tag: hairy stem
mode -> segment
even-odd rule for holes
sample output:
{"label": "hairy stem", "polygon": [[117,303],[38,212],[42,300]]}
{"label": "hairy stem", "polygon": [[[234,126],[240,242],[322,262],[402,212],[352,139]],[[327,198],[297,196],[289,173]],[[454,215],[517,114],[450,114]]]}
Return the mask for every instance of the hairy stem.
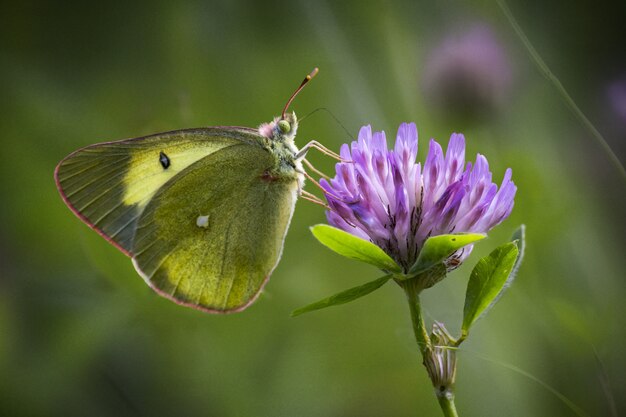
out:
{"label": "hairy stem", "polygon": [[438,395],[438,400],[441,408],[445,417],[458,417],[458,416],[454,401],[454,396],[453,392],[449,392],[448,394]]}
{"label": "hairy stem", "polygon": [[408,300],[415,337],[422,357],[430,353],[431,347],[430,339],[427,332],[421,309],[421,304],[419,296],[420,289],[412,282],[417,280],[409,280],[404,287]]}
{"label": "hairy stem", "polygon": [[421,291],[417,279],[413,279],[404,282],[402,286],[407,296],[415,337],[422,357],[422,361],[428,372],[429,377],[435,386],[435,392],[444,417],[458,417],[454,401],[454,392],[453,383],[441,385],[441,380],[440,375],[435,374],[439,371],[428,365],[433,363],[433,359],[437,353],[437,347],[433,347],[431,340],[428,334],[422,313],[420,299],[419,295]]}

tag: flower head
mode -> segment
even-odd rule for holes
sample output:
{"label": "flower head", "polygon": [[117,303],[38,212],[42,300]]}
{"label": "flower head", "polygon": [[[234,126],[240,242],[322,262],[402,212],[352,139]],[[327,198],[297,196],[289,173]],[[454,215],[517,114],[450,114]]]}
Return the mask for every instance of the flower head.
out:
{"label": "flower head", "polygon": [[[414,264],[426,239],[435,235],[460,232],[485,233],[508,217],[512,209],[516,188],[511,179],[511,170],[507,169],[499,189],[492,181],[492,175],[485,157],[478,153],[475,163],[465,162],[465,148],[464,135],[453,133],[445,153],[437,142],[431,138],[428,154],[424,166],[416,162],[418,139],[415,124],[402,123],[399,128],[394,149],[388,150],[384,132],[372,132],[370,125],[361,128],[358,139],[349,146],[345,143],[341,148],[340,156],[347,161],[336,164],[336,176],[329,181],[321,180],[329,207],[327,217],[330,224],[362,238],[369,240],[384,250],[406,271]],[[446,265],[449,269],[456,268],[471,252],[471,246],[459,251],[448,258]]]}
{"label": "flower head", "polygon": [[429,103],[439,105],[447,113],[477,115],[488,114],[499,106],[507,98],[512,82],[512,69],[505,52],[495,33],[486,25],[478,24],[465,31],[450,33],[438,44],[433,49],[426,58],[426,65],[422,79],[424,91],[429,98]]}
{"label": "flower head", "polygon": [[614,112],[619,118],[622,123],[626,126],[626,78],[615,81],[609,86],[608,93],[609,98],[611,106]]}

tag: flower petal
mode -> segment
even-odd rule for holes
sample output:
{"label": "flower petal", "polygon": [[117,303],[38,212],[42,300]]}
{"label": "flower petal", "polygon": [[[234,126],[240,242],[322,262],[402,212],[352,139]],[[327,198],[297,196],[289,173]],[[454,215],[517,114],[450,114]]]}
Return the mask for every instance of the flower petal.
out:
{"label": "flower petal", "polygon": [[[380,247],[405,269],[413,265],[425,240],[433,235],[461,232],[485,233],[508,217],[512,209],[516,189],[510,168],[506,171],[500,187],[493,183],[487,160],[483,155],[477,154],[475,164],[465,162],[465,139],[462,134],[452,133],[445,155],[440,145],[433,138],[429,142],[429,150],[423,167],[416,161],[418,136],[415,123],[402,123],[398,130],[393,150],[388,150],[384,132],[373,132],[370,126],[361,127],[357,141],[341,147],[340,156],[347,161],[336,164],[336,174],[334,178],[320,181],[330,208],[326,215],[329,223],[347,232],[371,241]],[[447,260],[446,266],[451,270],[459,265],[471,252],[471,246],[457,252]]]}

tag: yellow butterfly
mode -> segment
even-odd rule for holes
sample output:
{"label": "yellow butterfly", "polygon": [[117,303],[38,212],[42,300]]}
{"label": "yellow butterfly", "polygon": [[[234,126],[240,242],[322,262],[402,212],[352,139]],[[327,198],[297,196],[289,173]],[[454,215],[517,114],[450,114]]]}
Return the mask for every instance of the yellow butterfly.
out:
{"label": "yellow butterfly", "polygon": [[294,98],[317,72],[317,68],[304,79],[285,105],[282,115],[256,129],[243,127],[213,127],[177,130],[143,137],[92,145],[73,152],[59,163],[55,171],[55,180],[63,200],[80,219],[133,260],[133,265],[149,286],[161,295],[183,305],[214,313],[240,312],[255,301],[279,260],[297,197],[315,198],[302,190],[305,174],[302,163],[308,149],[322,147],[313,140],[299,151],[294,142],[298,126],[296,114],[286,112]]}

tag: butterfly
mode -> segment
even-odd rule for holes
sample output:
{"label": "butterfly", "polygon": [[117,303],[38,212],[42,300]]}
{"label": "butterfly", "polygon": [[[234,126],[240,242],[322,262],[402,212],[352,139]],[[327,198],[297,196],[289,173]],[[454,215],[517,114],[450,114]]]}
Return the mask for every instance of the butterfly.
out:
{"label": "butterfly", "polygon": [[294,98],[317,72],[316,67],[289,98],[280,116],[257,128],[223,126],[178,130],[136,138],[91,145],[73,152],[59,163],[54,174],[57,187],[65,203],[81,220],[129,257],[140,276],[160,295],[180,304],[212,313],[240,312],[255,301],[280,259],[286,234],[299,195],[313,197],[302,189],[306,173],[301,164],[309,148],[322,148],[314,140],[299,150],[294,142],[298,127],[296,114],[286,112]]}

